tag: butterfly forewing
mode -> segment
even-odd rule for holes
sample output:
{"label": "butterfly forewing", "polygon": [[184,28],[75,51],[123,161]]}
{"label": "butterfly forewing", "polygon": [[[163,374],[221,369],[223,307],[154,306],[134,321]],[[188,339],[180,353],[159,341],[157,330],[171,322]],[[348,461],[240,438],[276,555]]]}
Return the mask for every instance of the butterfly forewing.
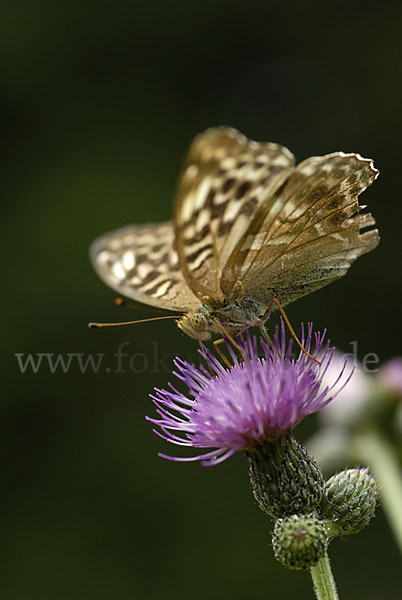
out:
{"label": "butterfly forewing", "polygon": [[199,301],[189,288],[184,279],[179,264],[178,255],[174,248],[174,234],[172,222],[167,223],[138,226],[131,226],[115,231],[100,238],[92,244],[90,252],[92,261],[97,272],[106,283],[121,294],[140,302],[158,307],[182,312],[196,310],[201,306]]}
{"label": "butterfly forewing", "polygon": [[189,151],[179,183],[175,211],[176,244],[183,273],[190,287],[204,303],[220,303],[225,297],[221,288],[222,273],[235,277],[234,271],[229,273],[226,266],[233,251],[244,234],[253,218],[279,187],[293,168],[294,158],[286,148],[275,144],[252,142],[233,129],[221,127],[208,130],[196,137]]}
{"label": "butterfly forewing", "polygon": [[[276,298],[284,304],[321,287],[344,275],[357,257],[377,246],[379,239],[377,230],[360,233],[361,229],[375,223],[370,214],[359,215],[358,195],[379,175],[371,161],[354,154],[335,153],[321,157],[313,157],[299,164],[265,206],[266,212],[261,211],[250,224],[248,229],[232,254],[229,266],[234,269],[247,292],[263,306],[267,306],[272,298]],[[233,287],[231,278],[227,279],[224,273],[222,285],[225,294],[230,297]]]}

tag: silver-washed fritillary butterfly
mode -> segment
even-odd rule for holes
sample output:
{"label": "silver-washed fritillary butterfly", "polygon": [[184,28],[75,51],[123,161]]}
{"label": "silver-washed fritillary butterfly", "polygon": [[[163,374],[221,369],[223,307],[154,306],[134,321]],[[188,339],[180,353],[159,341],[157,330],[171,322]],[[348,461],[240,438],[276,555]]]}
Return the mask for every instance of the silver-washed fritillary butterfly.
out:
{"label": "silver-washed fritillary butterfly", "polygon": [[247,325],[263,327],[275,300],[283,306],[342,277],[359,256],[375,248],[379,242],[378,230],[372,229],[361,233],[362,229],[376,224],[371,214],[359,214],[358,196],[379,176],[371,161],[357,154],[338,152],[319,157],[312,157],[295,166],[294,157],[288,149],[277,144],[252,142],[233,128],[220,127],[207,130],[196,137],[192,143],[179,180],[173,220],[166,223],[129,226],[106,235],[95,241],[91,248],[92,261],[100,277],[120,294],[149,305],[185,313],[177,325],[195,339],[208,340],[213,332],[237,334]]}

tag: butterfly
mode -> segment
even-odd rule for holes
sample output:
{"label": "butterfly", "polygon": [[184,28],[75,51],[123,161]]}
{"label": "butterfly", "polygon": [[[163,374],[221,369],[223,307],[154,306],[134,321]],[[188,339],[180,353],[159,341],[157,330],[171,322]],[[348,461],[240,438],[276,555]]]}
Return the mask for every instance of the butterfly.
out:
{"label": "butterfly", "polygon": [[338,152],[309,158],[296,166],[293,155],[286,147],[273,143],[262,143],[250,140],[236,130],[228,127],[216,127],[199,134],[192,142],[179,179],[172,221],[158,224],[132,225],[102,236],[92,244],[90,252],[93,265],[103,281],[121,294],[148,305],[183,313],[177,324],[185,333],[199,340],[208,340],[212,333],[236,335],[248,327],[257,326],[265,331],[264,324],[275,304],[283,306],[342,277],[359,256],[374,249],[380,243],[377,229],[361,230],[376,224],[370,213],[360,214],[358,197],[380,174],[370,159],[362,158],[359,154]]}

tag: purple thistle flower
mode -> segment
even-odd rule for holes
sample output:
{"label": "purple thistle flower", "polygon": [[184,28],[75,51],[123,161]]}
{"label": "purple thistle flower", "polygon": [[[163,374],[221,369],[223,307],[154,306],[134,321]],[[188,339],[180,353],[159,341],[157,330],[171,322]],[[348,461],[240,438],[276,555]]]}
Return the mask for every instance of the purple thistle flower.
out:
{"label": "purple thistle flower", "polygon": [[264,355],[258,358],[258,345],[256,337],[251,337],[249,331],[240,343],[248,364],[238,360],[230,345],[227,345],[234,364],[231,370],[221,364],[215,356],[205,348],[200,351],[205,363],[198,368],[178,358],[174,362],[177,370],[173,374],[186,384],[188,391],[186,396],[170,384],[170,390],[155,389],[156,394],[151,396],[157,408],[158,418],[146,418],[160,429],[154,432],[164,439],[176,445],[195,448],[212,449],[208,452],[191,457],[174,457],[160,454],[161,457],[176,461],[192,461],[201,460],[203,465],[216,465],[240,450],[252,448],[266,441],[286,434],[306,416],[315,412],[329,403],[343,389],[354,371],[345,377],[346,360],[332,386],[322,386],[322,379],[329,367],[334,350],[329,348],[329,340],[324,344],[325,333],[314,333],[312,323],[308,325],[306,340],[302,324],[302,346],[322,363],[313,362],[302,350],[296,359],[291,357],[292,341],[286,342],[284,324],[282,320],[280,334],[277,327],[272,348],[264,339],[258,340]]}

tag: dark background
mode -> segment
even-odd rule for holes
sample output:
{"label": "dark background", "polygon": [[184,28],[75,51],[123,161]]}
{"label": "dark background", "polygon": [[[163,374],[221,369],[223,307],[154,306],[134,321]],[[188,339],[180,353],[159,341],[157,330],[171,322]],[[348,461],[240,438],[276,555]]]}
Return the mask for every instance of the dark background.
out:
{"label": "dark background", "polygon": [[[153,317],[155,312],[133,312],[113,306],[114,293],[98,280],[87,259],[87,248],[94,237],[127,223],[168,220],[179,167],[193,135],[207,127],[222,124],[233,125],[253,139],[275,141],[288,146],[299,159],[336,150],[355,151],[373,158],[382,175],[363,196],[377,219],[382,238],[380,248],[359,260],[345,279],[290,306],[288,314],[296,328],[301,320],[328,327],[332,341],[345,350],[357,339],[359,357],[374,351],[383,361],[400,352],[401,171],[402,99],[401,77],[402,9],[395,3],[329,2],[325,3],[287,2],[284,9],[271,2],[125,2],[117,0],[103,9],[98,3],[15,2],[0,18],[0,132],[3,244],[3,391],[1,425],[2,492],[0,498],[1,595],[8,600],[202,598],[313,598],[308,574],[288,572],[275,562],[270,547],[270,524],[256,506],[249,490],[245,459],[240,454],[217,468],[173,464],[156,457],[159,450],[172,450],[153,434],[143,415],[154,413],[147,395],[155,385],[165,386],[170,376],[154,356],[195,355],[196,345],[168,321],[122,329],[96,331],[86,329],[87,321]],[[397,597],[400,575],[397,549],[381,509],[374,523],[358,536],[331,544],[331,556],[342,599]],[[101,371],[81,373],[75,359],[67,373],[51,373],[45,360],[36,374],[19,370],[16,353],[106,354]],[[123,341],[128,356],[117,374],[115,353]],[[316,426],[313,418],[299,429],[301,438]]]}

